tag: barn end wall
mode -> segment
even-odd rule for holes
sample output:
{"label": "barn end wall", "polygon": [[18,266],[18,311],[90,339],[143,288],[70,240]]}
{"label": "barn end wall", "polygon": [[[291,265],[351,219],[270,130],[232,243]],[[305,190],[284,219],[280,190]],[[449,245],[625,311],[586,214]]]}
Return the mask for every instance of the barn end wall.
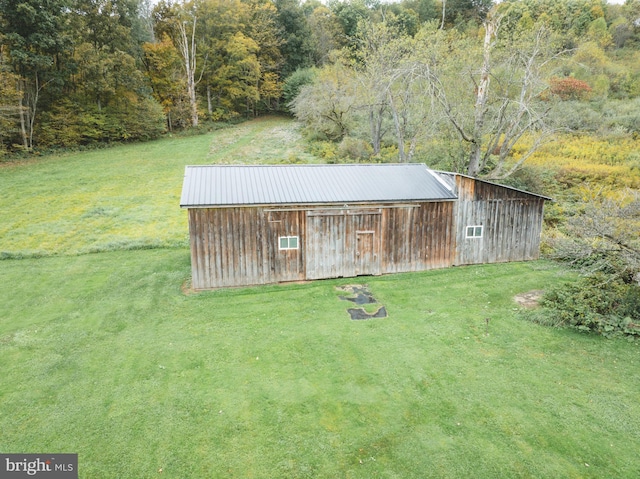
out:
{"label": "barn end wall", "polygon": [[[462,176],[456,176],[456,185],[459,198],[456,208],[456,265],[492,263],[515,261],[533,260],[539,258],[540,242],[545,198],[536,195]],[[467,227],[482,226],[482,233],[480,237],[467,237]]]}

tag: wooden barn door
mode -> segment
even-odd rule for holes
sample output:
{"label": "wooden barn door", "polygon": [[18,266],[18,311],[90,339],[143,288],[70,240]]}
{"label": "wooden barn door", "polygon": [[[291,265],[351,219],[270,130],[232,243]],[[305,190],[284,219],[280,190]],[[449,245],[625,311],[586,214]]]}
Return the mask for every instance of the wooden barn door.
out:
{"label": "wooden barn door", "polygon": [[381,214],[380,210],[316,210],[307,212],[306,251],[306,279],[315,279],[341,277],[348,277],[381,273],[380,260],[380,228]]}
{"label": "wooden barn door", "polygon": [[344,276],[343,272],[345,268],[345,244],[346,227],[345,216],[338,211],[309,211],[307,215],[306,248],[305,252],[306,258],[306,279],[315,279],[330,278]]}
{"label": "wooden barn door", "polygon": [[355,274],[359,275],[380,274],[380,267],[379,256],[376,250],[376,239],[375,231],[356,231]]}
{"label": "wooden barn door", "polygon": [[376,275],[381,274],[380,251],[381,210],[366,210],[362,211],[354,211],[349,213],[352,234],[351,238],[355,239],[354,249],[355,275]]}

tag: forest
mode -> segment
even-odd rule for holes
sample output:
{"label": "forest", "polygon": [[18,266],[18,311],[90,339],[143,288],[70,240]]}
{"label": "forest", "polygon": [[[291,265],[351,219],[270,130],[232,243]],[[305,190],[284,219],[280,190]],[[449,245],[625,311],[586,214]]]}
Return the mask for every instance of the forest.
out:
{"label": "forest", "polygon": [[353,160],[418,161],[498,179],[508,177],[545,142],[559,132],[583,132],[601,135],[637,135],[640,113],[640,0],[615,5],[599,0],[529,0],[494,3],[490,0],[403,0],[394,4],[370,0],[320,1],[278,0],[160,0],[0,0],[0,155],[156,138],[166,132],[202,128],[213,122],[230,121],[277,112],[292,114],[305,124],[320,153],[329,160],[345,155]]}

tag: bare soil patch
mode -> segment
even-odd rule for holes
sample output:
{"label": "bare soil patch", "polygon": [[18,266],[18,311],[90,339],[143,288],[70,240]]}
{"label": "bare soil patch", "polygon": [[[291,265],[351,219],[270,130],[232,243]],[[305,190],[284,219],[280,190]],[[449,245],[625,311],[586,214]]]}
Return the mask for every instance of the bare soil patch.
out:
{"label": "bare soil patch", "polygon": [[519,295],[514,296],[514,300],[521,306],[527,308],[534,308],[538,306],[539,301],[542,297],[544,293],[544,290],[533,290],[528,292],[517,294]]}
{"label": "bare soil patch", "polygon": [[181,286],[181,291],[183,295],[188,296],[192,295],[197,293],[197,292],[192,286],[192,282],[190,278],[184,281]]}

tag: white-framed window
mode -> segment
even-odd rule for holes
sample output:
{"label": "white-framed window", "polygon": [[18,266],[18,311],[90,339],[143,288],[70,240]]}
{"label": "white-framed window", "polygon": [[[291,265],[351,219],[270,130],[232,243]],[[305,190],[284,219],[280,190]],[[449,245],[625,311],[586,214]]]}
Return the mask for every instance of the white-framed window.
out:
{"label": "white-framed window", "polygon": [[297,250],[299,242],[298,240],[298,236],[279,236],[279,250]]}
{"label": "white-framed window", "polygon": [[483,226],[479,225],[475,225],[471,226],[467,226],[466,229],[466,238],[482,238],[483,232]]}

